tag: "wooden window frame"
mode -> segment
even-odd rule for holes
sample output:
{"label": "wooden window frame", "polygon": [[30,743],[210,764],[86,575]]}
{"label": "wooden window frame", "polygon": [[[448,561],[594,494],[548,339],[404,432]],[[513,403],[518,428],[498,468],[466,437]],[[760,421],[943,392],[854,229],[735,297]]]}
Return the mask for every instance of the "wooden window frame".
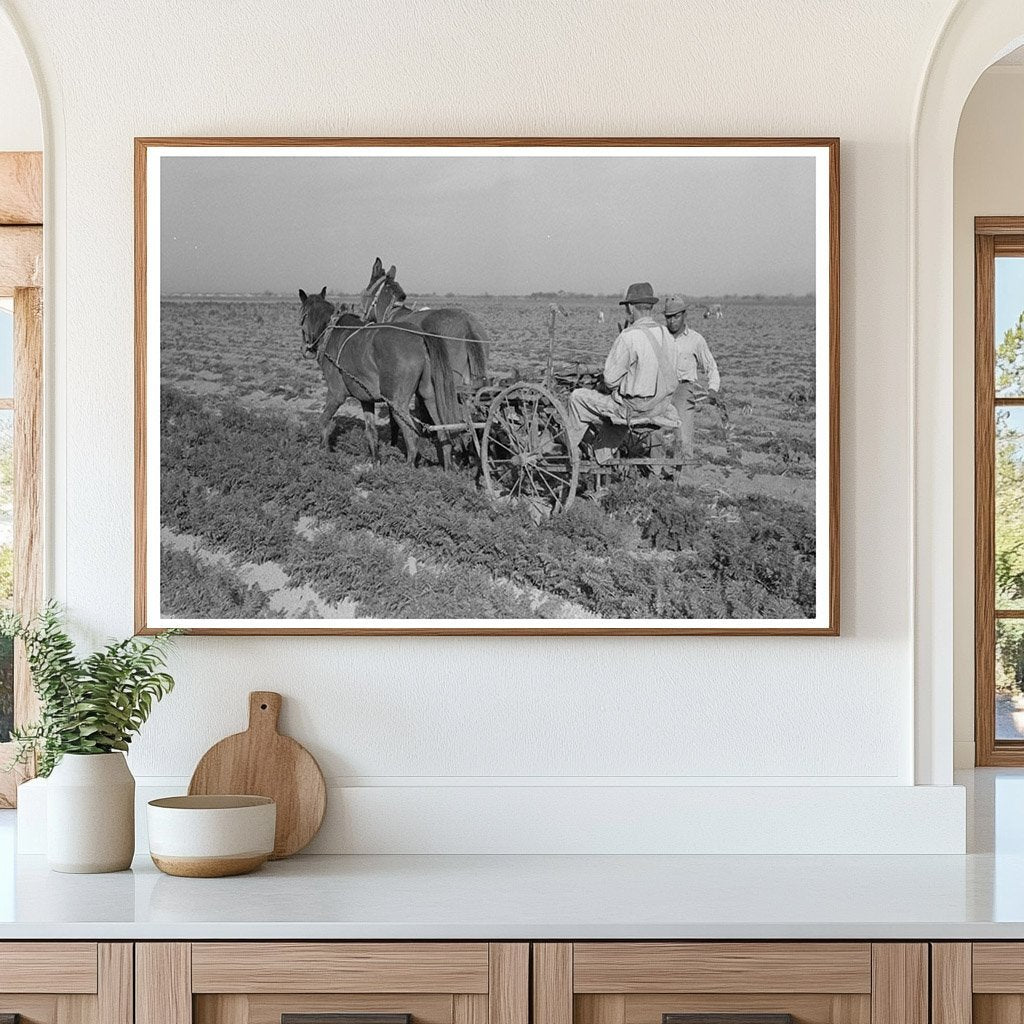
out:
{"label": "wooden window frame", "polygon": [[[0,298],[13,298],[14,320],[14,401],[1,404],[14,410],[14,607],[24,618],[35,614],[41,606],[43,589],[42,520],[43,304],[42,153],[0,153]],[[15,650],[14,719],[16,727],[33,720],[39,710],[21,645]],[[17,785],[35,773],[31,764],[12,772],[0,771],[0,807],[15,807]],[[15,754],[14,743],[0,743],[0,769],[7,766]]]}

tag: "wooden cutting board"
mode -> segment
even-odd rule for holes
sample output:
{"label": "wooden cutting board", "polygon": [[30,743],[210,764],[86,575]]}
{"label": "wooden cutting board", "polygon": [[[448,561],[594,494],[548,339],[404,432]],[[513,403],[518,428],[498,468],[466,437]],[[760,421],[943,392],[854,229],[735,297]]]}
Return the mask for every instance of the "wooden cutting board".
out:
{"label": "wooden cutting board", "polygon": [[258,795],[273,798],[277,805],[275,845],[271,860],[288,857],[304,848],[313,838],[321,826],[326,806],[326,789],[322,772],[312,755],[296,741],[277,732],[282,700],[281,694],[259,690],[249,694],[249,724],[247,730],[227,737],[216,744],[201,758],[193,774],[188,791],[189,795],[235,794]]}

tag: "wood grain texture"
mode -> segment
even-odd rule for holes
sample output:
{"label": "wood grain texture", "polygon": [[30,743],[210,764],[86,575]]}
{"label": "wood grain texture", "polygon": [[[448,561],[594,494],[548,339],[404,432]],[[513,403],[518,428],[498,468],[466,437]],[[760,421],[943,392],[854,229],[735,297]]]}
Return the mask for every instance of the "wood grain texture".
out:
{"label": "wood grain texture", "polygon": [[169,875],[194,878],[213,878],[230,877],[250,873],[263,865],[269,858],[264,854],[246,857],[210,857],[204,858],[166,857],[151,853],[151,859],[158,869]]}
{"label": "wood grain texture", "polygon": [[872,997],[871,1018],[872,1024],[929,1024],[929,949],[925,943],[873,943],[872,948]]}
{"label": "wood grain texture", "polygon": [[273,860],[293,855],[309,844],[321,826],[326,808],[326,786],[321,770],[312,755],[296,741],[279,733],[278,725],[282,702],[281,694],[258,690],[249,694],[249,722],[247,730],[228,737],[216,744],[200,759],[189,785],[189,795],[228,794],[244,794],[271,797],[276,803],[276,824]]}
{"label": "wood grain texture", "polygon": [[931,1024],[972,1024],[972,945],[966,943],[931,943]]}
{"label": "wood grain texture", "polygon": [[1024,943],[1012,942],[979,942],[973,944],[972,967],[972,987],[974,993],[1001,993],[1024,994]]}
{"label": "wood grain texture", "polygon": [[718,994],[696,993],[660,993],[625,996],[625,1024],[662,1024],[663,1015],[682,1012],[709,1015],[734,1014],[755,1014],[791,1015],[801,1024],[870,1024],[870,994],[843,995],[798,993]]}
{"label": "wood grain texture", "polygon": [[[486,994],[469,994],[459,993],[452,996],[452,1024],[488,1024],[488,998]],[[421,1016],[417,1014],[417,1024]]]}
{"label": "wood grain texture", "polygon": [[67,995],[61,994],[56,1001],[56,1024],[98,1024],[97,1017],[97,1000],[95,996]]}
{"label": "wood grain texture", "polygon": [[[193,998],[193,1024],[248,1024],[251,1016],[249,997],[243,994],[226,994],[222,995],[197,996]],[[279,1006],[273,1018],[273,1024],[280,1024],[281,1009]]]}
{"label": "wood grain texture", "polygon": [[998,236],[1005,235],[1024,235],[1024,218],[1017,216],[977,216],[975,220],[975,234],[980,235]]}
{"label": "wood grain texture", "polygon": [[530,948],[528,943],[499,942],[489,944],[488,1024],[530,1024]]}
{"label": "wood grain texture", "polygon": [[[20,1018],[20,1024],[56,1024],[58,1015],[57,1002],[63,997],[53,994],[8,994],[0,993],[0,1018]],[[87,995],[79,998],[89,998]]]}
{"label": "wood grain texture", "polygon": [[575,1024],[625,1024],[625,997],[621,995],[609,994],[605,995],[585,994],[576,994],[573,1001],[574,1005]]}
{"label": "wood grain texture", "polygon": [[192,944],[192,986],[195,993],[356,993],[360,992],[415,993],[488,992],[488,951],[486,943],[419,942],[397,943],[242,943],[223,942]]}
{"label": "wood grain texture", "polygon": [[871,991],[871,951],[868,943],[656,943],[632,942],[628,943],[577,943],[574,947],[574,990],[579,993],[709,992],[763,993],[792,992],[837,993],[867,993]]}
{"label": "wood grain texture", "polygon": [[571,943],[534,943],[532,948],[533,964],[532,988],[533,1002],[532,1024],[573,1024],[573,948]]}
{"label": "wood grain texture", "polygon": [[41,225],[43,221],[43,161],[41,152],[25,151],[0,151],[0,225]]}
{"label": "wood grain texture", "polygon": [[642,146],[743,147],[753,148],[800,147],[827,149],[829,156],[828,195],[829,225],[829,334],[828,493],[829,577],[828,624],[821,626],[731,628],[728,624],[711,628],[600,626],[587,627],[533,626],[524,630],[494,625],[481,628],[451,627],[442,621],[425,627],[331,628],[314,625],[299,627],[264,626],[259,628],[197,627],[188,631],[200,635],[343,635],[368,636],[415,635],[438,636],[483,635],[505,636],[528,635],[636,635],[837,636],[840,631],[840,439],[839,424],[840,366],[840,140],[835,137],[777,137],[773,138],[656,136],[650,137],[513,137],[503,136],[350,138],[283,137],[136,137],[135,148],[135,601],[136,633],[148,636],[160,631],[150,620],[158,610],[148,608],[146,586],[146,549],[148,542],[145,517],[146,407],[146,241],[147,152],[165,147],[292,147],[435,146],[468,147],[580,147],[595,146],[622,148]]}
{"label": "wood grain texture", "polygon": [[0,297],[11,297],[18,288],[38,288],[43,286],[43,235],[41,226],[0,226]]}
{"label": "wood grain texture", "polygon": [[99,943],[97,949],[98,975],[96,1016],[99,1024],[134,1024],[134,949],[132,943]]}
{"label": "wood grain texture", "polygon": [[135,945],[135,1024],[192,1024],[191,947],[189,943],[175,942],[142,942]]}
{"label": "wood grain texture", "polygon": [[97,944],[93,942],[3,942],[0,958],[0,993],[38,993],[93,994],[97,993]]}
{"label": "wood grain texture", "polygon": [[[26,619],[38,613],[42,603],[43,558],[42,539],[42,367],[43,360],[42,311],[42,292],[35,288],[14,289],[14,340],[13,347],[14,391],[13,401],[0,400],[0,407],[19,405],[14,421],[14,515],[13,532],[14,554],[14,608]],[[14,722],[20,727],[38,718],[39,708],[22,642],[18,641],[15,648],[14,694]],[[34,758],[10,772],[0,772],[0,807],[16,807],[17,785],[34,776]],[[10,764],[17,753],[14,743],[2,743],[0,747],[0,764]]]}
{"label": "wood grain texture", "polygon": [[1011,994],[976,994],[972,1000],[973,1024],[1024,1024],[1024,996]]}
{"label": "wood grain texture", "polygon": [[[20,287],[14,294],[14,399],[15,405],[13,449],[14,471],[14,607],[23,619],[31,619],[41,610],[43,599],[42,477],[43,413],[43,313],[41,289]],[[39,703],[33,687],[23,644],[19,641],[16,647],[15,678],[15,723],[21,726],[38,718]]]}
{"label": "wood grain texture", "polygon": [[[281,1024],[282,1015],[299,1014],[327,1015],[332,1013],[359,1014],[387,1013],[412,1015],[414,1024],[453,1024],[453,998],[450,994],[366,993],[340,994],[278,994],[229,995],[204,995],[196,997],[197,1015],[203,1007],[223,1001],[239,1000],[245,1003],[246,1014],[236,1020],[216,1019],[204,1011],[202,1022],[197,1018],[196,1024]],[[455,997],[482,1000],[486,1003],[486,995]],[[477,1024],[488,1024],[485,1018]]]}

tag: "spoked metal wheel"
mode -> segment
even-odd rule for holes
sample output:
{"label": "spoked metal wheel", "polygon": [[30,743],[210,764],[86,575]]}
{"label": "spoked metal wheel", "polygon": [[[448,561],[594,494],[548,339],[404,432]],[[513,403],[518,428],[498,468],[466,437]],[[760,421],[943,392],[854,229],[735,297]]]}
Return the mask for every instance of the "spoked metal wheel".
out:
{"label": "spoked metal wheel", "polygon": [[533,514],[543,516],[557,514],[568,509],[574,500],[579,476],[580,462],[579,449],[570,440],[568,415],[561,401],[546,387],[526,382],[519,382],[499,392],[491,401],[481,441],[481,458],[485,487],[496,498],[505,502],[526,504]]}

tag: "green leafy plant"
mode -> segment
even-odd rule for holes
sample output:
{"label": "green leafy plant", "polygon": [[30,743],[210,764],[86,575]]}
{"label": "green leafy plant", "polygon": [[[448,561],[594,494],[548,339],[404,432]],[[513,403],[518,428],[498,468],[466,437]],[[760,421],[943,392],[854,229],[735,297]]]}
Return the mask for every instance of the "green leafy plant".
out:
{"label": "green leafy plant", "polygon": [[38,775],[49,776],[64,754],[98,754],[127,750],[132,737],[149,717],[153,704],[172,690],[175,681],[163,670],[170,640],[178,631],[169,631],[150,638],[132,638],[114,642],[80,659],[62,622],[59,607],[51,601],[36,619],[25,623],[12,611],[0,612],[0,636],[23,641],[34,688],[41,705],[39,721],[11,732],[17,751],[12,767],[36,753]]}

